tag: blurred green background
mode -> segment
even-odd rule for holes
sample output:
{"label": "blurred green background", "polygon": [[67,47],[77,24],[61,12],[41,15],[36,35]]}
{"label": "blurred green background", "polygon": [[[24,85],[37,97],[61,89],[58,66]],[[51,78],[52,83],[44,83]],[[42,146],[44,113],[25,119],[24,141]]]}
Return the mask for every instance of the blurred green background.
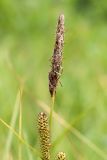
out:
{"label": "blurred green background", "polygon": [[[82,135],[86,137],[105,153],[107,152],[107,0],[59,0],[0,0],[0,117],[9,124],[14,111],[15,103],[18,91],[21,86],[22,81],[24,85],[24,89],[22,99],[22,126],[23,134],[27,135],[27,140],[31,145],[39,150],[39,146],[36,123],[37,115],[42,110],[36,101],[40,100],[50,106],[50,97],[48,89],[48,73],[50,69],[50,63],[49,59],[51,58],[55,41],[55,36],[57,20],[60,13],[64,13],[65,17],[65,41],[63,59],[63,72],[61,79],[62,87],[59,85],[56,96],[55,105],[55,111],[70,123],[73,123],[74,127],[80,131]],[[95,152],[71,133],[66,131],[57,121],[54,121],[53,128],[53,142],[57,141],[54,151],[54,156],[59,151],[65,151],[67,155],[68,160],[98,160],[105,159]],[[8,129],[0,122],[0,155],[1,159],[5,155],[8,138],[9,129]],[[10,160],[18,160],[18,149],[19,141],[17,137],[13,136],[11,141],[11,145],[9,150]],[[26,146],[22,144],[22,159],[40,159],[33,152],[29,151],[29,155]],[[18,116],[15,126],[15,129],[18,133]]]}

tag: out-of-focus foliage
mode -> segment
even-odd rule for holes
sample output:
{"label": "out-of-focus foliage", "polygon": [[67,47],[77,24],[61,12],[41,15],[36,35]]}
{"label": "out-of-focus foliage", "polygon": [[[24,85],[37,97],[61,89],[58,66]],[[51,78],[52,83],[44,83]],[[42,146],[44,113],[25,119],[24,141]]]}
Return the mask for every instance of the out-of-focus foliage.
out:
{"label": "out-of-focus foliage", "polygon": [[[57,19],[60,13],[64,13],[65,17],[65,40],[63,64],[64,69],[61,79],[62,87],[59,85],[56,96],[55,107],[55,111],[62,115],[70,123],[74,123],[74,126],[85,136],[95,143],[99,148],[105,152],[107,152],[107,80],[107,1],[105,0],[49,0],[45,1],[41,0],[0,0],[0,115],[5,121],[9,123],[14,109],[14,105],[17,93],[20,86],[20,81],[24,83],[24,91],[22,100],[23,116],[23,131],[27,134],[29,142],[34,146],[38,146],[38,139],[36,131],[35,117],[41,110],[39,106],[35,104],[30,95],[32,94],[35,98],[35,101],[39,99],[48,104],[50,103],[50,97],[48,89],[48,72],[50,68],[50,58],[53,52]],[[81,142],[75,137],[68,133],[70,139],[66,134],[55,148],[55,153],[62,149],[68,156],[68,159],[74,160],[81,156],[85,160],[89,159],[96,160],[100,160],[101,158],[89,148]],[[0,158],[4,153],[4,148],[6,141],[8,130],[0,123]],[[10,153],[13,159],[18,159],[17,149],[18,147],[18,140],[14,136],[13,139]],[[54,140],[65,130],[55,121],[53,135]],[[28,158],[26,155],[26,149],[23,149],[23,160]],[[18,120],[15,129],[18,130]]]}

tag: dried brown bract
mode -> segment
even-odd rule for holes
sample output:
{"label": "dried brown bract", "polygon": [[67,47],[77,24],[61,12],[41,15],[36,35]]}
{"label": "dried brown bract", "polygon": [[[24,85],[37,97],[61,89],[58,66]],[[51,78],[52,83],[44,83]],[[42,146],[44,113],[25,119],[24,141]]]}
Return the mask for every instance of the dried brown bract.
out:
{"label": "dried brown bract", "polygon": [[41,152],[42,160],[49,160],[50,158],[50,134],[49,130],[48,119],[47,115],[43,112],[41,112],[40,114],[39,112],[38,119],[38,129],[40,138]]}
{"label": "dried brown bract", "polygon": [[64,152],[59,152],[57,155],[57,160],[66,160],[66,156]]}
{"label": "dried brown bract", "polygon": [[64,15],[60,15],[58,19],[58,21],[56,33],[56,40],[53,54],[51,62],[52,66],[51,71],[49,73],[49,90],[52,97],[53,97],[53,96],[56,92],[56,88],[62,71],[62,61],[63,57],[62,56],[62,52],[64,41]]}

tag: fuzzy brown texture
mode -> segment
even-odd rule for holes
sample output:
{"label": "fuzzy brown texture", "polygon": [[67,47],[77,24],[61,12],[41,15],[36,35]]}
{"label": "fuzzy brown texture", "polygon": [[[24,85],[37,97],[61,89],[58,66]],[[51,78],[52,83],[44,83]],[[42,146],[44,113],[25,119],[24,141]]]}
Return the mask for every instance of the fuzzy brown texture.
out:
{"label": "fuzzy brown texture", "polygon": [[56,92],[56,88],[58,84],[59,79],[62,71],[62,58],[63,60],[62,53],[64,41],[64,16],[63,14],[59,16],[58,21],[56,33],[56,38],[54,50],[51,62],[52,65],[51,70],[49,73],[49,90],[52,97],[53,97],[53,96]]}
{"label": "fuzzy brown texture", "polygon": [[64,152],[59,152],[57,155],[57,160],[66,160],[66,156]]}
{"label": "fuzzy brown texture", "polygon": [[41,112],[40,114],[39,112],[38,119],[38,128],[40,139],[41,152],[42,160],[49,160],[50,158],[50,134],[49,130],[48,119],[47,115],[43,112]]}

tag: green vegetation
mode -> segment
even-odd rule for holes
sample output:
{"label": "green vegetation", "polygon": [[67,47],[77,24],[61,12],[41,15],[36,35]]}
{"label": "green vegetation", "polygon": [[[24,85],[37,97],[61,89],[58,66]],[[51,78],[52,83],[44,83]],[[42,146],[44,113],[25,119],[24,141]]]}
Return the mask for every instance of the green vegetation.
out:
{"label": "green vegetation", "polygon": [[48,113],[51,100],[48,88],[48,73],[50,69],[50,63],[49,59],[51,58],[54,46],[56,26],[57,19],[60,13],[64,13],[65,17],[65,39],[63,65],[63,73],[61,77],[62,88],[59,83],[56,96],[54,110],[58,114],[54,114],[52,133],[52,152],[55,156],[60,150],[66,153],[67,160],[102,160],[107,159],[107,1],[105,0],[56,0],[53,1],[49,0],[45,1],[41,0],[1,0],[0,3],[0,143],[0,159],[27,160],[40,160],[39,155],[39,148],[38,135],[36,123],[38,113],[44,110]]}

